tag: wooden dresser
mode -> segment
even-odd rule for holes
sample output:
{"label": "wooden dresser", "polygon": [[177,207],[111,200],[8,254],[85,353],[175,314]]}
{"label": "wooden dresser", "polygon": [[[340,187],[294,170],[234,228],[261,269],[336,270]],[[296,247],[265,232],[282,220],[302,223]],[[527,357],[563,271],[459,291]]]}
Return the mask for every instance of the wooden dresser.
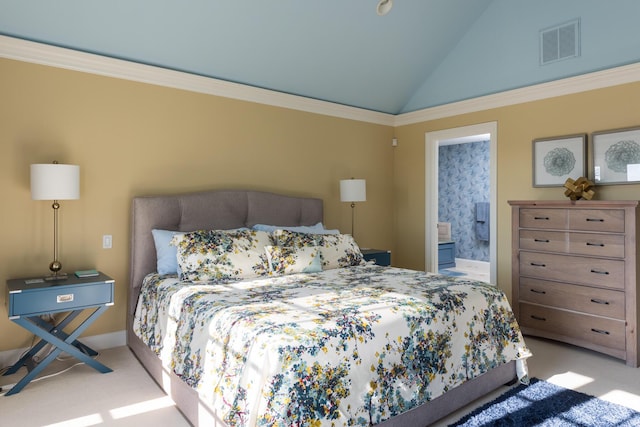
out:
{"label": "wooden dresser", "polygon": [[639,253],[637,239],[639,201],[582,201],[508,201],[512,208],[512,304],[523,333],[557,340],[591,349],[625,360],[627,365],[637,367],[639,356],[637,278],[636,267]]}

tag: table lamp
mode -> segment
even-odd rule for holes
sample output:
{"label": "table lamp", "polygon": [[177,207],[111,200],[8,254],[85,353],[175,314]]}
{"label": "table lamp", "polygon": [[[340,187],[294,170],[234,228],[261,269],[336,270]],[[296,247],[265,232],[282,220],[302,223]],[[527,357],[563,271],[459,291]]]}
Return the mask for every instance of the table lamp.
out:
{"label": "table lamp", "polygon": [[354,220],[355,202],[361,202],[366,201],[366,180],[362,179],[352,179],[340,180],[340,196],[342,202],[351,202],[352,216],[351,234],[355,240],[354,231]]}
{"label": "table lamp", "polygon": [[60,207],[59,200],[74,200],[79,199],[79,173],[80,169],[78,165],[74,165],[60,164],[54,161],[52,164],[31,164],[31,196],[33,200],[53,200],[52,206],[54,214],[54,249],[53,260],[49,266],[52,274],[45,279],[50,280],[66,279],[66,273],[61,273],[62,265],[58,259],[58,211]]}

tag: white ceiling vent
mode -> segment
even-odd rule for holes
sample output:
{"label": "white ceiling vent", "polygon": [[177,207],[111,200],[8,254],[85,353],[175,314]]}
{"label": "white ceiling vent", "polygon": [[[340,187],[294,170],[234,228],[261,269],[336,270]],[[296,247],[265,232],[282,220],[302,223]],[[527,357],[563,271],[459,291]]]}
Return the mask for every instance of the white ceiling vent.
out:
{"label": "white ceiling vent", "polygon": [[566,23],[546,29],[540,31],[540,63],[543,65],[566,59],[580,56],[580,20],[578,19]]}

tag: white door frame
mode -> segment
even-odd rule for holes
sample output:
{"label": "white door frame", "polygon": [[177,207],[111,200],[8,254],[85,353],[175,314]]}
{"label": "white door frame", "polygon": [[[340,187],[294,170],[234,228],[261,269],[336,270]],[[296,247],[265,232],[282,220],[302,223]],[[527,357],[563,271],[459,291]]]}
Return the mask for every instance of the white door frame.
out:
{"label": "white door frame", "polygon": [[438,153],[439,141],[457,138],[467,137],[472,135],[489,134],[490,146],[490,250],[490,283],[496,283],[497,279],[497,194],[497,122],[489,122],[479,124],[425,133],[425,272],[437,272],[438,242],[437,224],[438,220]]}

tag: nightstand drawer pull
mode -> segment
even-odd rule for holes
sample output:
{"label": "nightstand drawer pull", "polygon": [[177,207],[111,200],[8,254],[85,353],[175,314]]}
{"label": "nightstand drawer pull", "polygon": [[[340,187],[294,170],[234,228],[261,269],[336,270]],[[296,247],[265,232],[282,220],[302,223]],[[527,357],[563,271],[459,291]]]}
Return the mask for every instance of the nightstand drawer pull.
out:
{"label": "nightstand drawer pull", "polygon": [[611,334],[607,331],[599,329],[591,328],[591,331],[596,333],[605,335],[609,335]]}
{"label": "nightstand drawer pull", "polygon": [[72,302],[74,299],[74,295],[72,292],[71,294],[57,295],[57,303],[65,303]]}
{"label": "nightstand drawer pull", "polygon": [[538,238],[534,239],[534,242],[544,243],[548,243],[551,241],[548,239],[536,239]]}
{"label": "nightstand drawer pull", "polygon": [[531,262],[530,265],[536,267],[546,267],[546,264],[542,263],[537,263]]}
{"label": "nightstand drawer pull", "polygon": [[589,222],[604,222],[604,219],[594,218],[586,218],[586,221]]}
{"label": "nightstand drawer pull", "polygon": [[600,243],[596,243],[586,242],[586,245],[589,246],[605,247],[605,244]]}
{"label": "nightstand drawer pull", "polygon": [[611,304],[607,301],[593,298],[590,301],[597,304],[607,305]]}
{"label": "nightstand drawer pull", "polygon": [[546,221],[550,219],[549,217],[545,217],[535,216],[534,219],[537,220],[544,220]]}
{"label": "nightstand drawer pull", "polygon": [[531,318],[535,320],[544,321],[546,321],[546,318],[534,315],[531,315]]}
{"label": "nightstand drawer pull", "polygon": [[546,294],[546,291],[543,291],[535,289],[530,289],[531,292],[539,294]]}
{"label": "nightstand drawer pull", "polygon": [[591,269],[590,272],[595,274],[608,275],[609,275],[609,272],[607,271],[602,271]]}

